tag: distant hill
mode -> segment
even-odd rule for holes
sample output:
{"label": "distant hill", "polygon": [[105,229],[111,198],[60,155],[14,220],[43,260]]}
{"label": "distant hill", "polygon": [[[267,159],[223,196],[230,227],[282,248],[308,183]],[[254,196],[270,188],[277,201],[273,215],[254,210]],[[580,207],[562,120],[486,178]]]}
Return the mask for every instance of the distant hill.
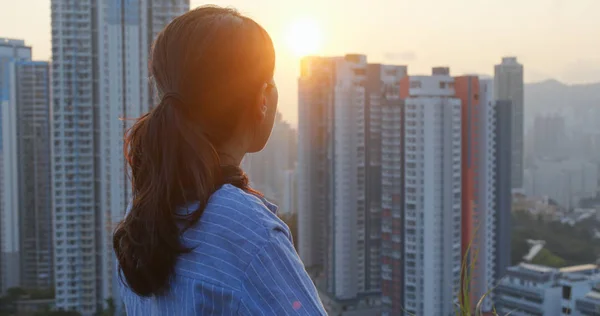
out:
{"label": "distant hill", "polygon": [[568,85],[555,80],[548,80],[540,82],[525,84],[525,105],[527,114],[533,114],[540,111],[549,110],[558,110],[563,107],[568,106],[579,106],[590,107],[595,106],[600,107],[600,83],[586,84]]}

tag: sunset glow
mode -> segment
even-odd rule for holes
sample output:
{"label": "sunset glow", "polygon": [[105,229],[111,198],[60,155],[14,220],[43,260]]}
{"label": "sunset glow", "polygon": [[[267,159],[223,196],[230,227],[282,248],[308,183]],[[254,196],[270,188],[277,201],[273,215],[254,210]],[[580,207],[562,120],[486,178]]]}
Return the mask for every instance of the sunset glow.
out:
{"label": "sunset glow", "polygon": [[308,18],[304,18],[302,19],[298,19],[292,22],[289,26],[286,33],[286,40],[288,47],[295,55],[299,57],[318,53],[321,48],[323,39],[321,28],[315,20]]}

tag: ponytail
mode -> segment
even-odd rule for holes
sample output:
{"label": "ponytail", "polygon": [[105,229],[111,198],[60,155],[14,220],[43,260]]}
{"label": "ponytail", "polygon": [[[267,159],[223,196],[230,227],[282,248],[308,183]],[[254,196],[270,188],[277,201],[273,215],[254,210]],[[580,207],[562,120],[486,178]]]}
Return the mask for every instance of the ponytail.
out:
{"label": "ponytail", "polygon": [[173,99],[166,98],[155,109],[138,120],[128,133],[125,144],[126,157],[130,167],[133,190],[133,200],[129,215],[118,225],[113,238],[113,246],[120,265],[121,275],[132,290],[143,297],[162,291],[167,286],[177,258],[180,254],[189,251],[180,244],[180,227],[175,215],[176,209],[190,202],[199,202],[198,210],[181,219],[187,227],[199,219],[210,196],[223,182],[218,154],[208,137],[187,121],[173,103]]}

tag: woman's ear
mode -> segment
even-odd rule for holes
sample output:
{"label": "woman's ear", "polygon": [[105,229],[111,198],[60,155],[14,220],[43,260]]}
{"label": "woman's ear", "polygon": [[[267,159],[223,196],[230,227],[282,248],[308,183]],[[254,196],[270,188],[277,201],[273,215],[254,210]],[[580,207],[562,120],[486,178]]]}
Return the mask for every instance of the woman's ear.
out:
{"label": "woman's ear", "polygon": [[259,102],[258,107],[259,105],[259,110],[258,112],[260,116],[260,119],[263,120],[266,116],[268,109],[267,102],[268,84],[266,83],[262,85],[260,93]]}

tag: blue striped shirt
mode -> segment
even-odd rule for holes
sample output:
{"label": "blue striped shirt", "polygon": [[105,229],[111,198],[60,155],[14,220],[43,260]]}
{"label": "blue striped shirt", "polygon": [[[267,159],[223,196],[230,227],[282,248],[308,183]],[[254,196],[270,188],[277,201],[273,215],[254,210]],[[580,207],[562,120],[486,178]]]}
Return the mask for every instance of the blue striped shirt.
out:
{"label": "blue striped shirt", "polygon": [[[121,283],[121,294],[128,315],[326,315],[314,285],[293,247],[291,234],[288,226],[276,216],[276,206],[268,202],[231,185],[225,185],[212,195],[199,221],[182,234],[181,242],[193,251],[180,255],[168,290],[163,294],[150,297],[141,297],[132,292],[127,286]],[[182,211],[193,211],[198,205],[192,205]]]}

